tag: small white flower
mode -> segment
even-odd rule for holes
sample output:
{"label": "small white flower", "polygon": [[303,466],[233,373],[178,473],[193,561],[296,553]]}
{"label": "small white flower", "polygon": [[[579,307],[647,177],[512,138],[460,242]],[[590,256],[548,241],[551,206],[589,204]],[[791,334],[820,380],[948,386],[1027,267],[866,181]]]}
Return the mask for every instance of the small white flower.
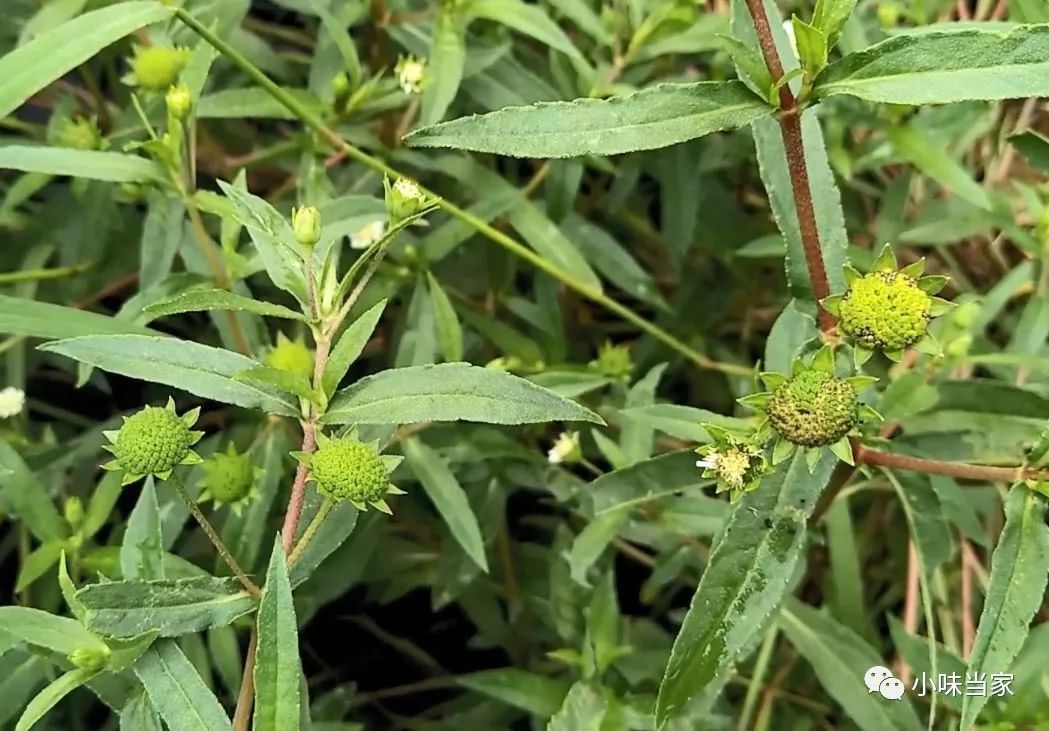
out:
{"label": "small white flower", "polygon": [[562,432],[552,447],[548,452],[547,457],[549,464],[558,464],[577,461],[581,457],[580,440],[579,432]]}
{"label": "small white flower", "polygon": [[386,228],[386,222],[380,219],[372,222],[364,226],[350,237],[350,246],[354,249],[366,249],[384,236]]}
{"label": "small white flower", "polygon": [[0,418],[9,418],[21,413],[25,404],[25,395],[22,390],[14,387],[6,387],[0,391]]}
{"label": "small white flower", "polygon": [[413,95],[419,93],[425,79],[426,61],[411,56],[400,58],[395,68],[395,71],[399,85],[406,94]]}
{"label": "small white flower", "polygon": [[698,468],[716,470],[718,462],[718,454],[716,453],[709,454],[703,459],[695,461]]}
{"label": "small white flower", "polygon": [[795,58],[800,58],[797,43],[796,34],[791,20],[787,20],[783,22],[783,29],[788,39]]}

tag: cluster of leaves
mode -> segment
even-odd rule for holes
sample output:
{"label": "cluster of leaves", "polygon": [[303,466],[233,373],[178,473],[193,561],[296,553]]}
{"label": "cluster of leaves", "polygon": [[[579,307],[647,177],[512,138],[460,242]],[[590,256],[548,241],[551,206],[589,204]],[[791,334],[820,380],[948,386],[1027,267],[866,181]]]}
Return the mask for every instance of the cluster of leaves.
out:
{"label": "cluster of leaves", "polygon": [[[1049,96],[1049,9],[1040,1],[898,4],[836,0],[792,3],[790,22],[772,0],[372,0],[47,0],[8,0],[0,24],[0,289],[0,352],[6,371],[0,402],[0,559],[14,581],[9,606],[0,607],[0,727],[194,731],[521,728],[625,730],[1018,728],[1047,722],[1044,603],[1049,557],[1045,476],[1049,453],[1049,197],[1039,181],[1049,167],[1037,96]],[[868,692],[861,677],[873,665],[892,665],[910,677],[1013,673],[1011,696],[929,693],[892,701]]]}

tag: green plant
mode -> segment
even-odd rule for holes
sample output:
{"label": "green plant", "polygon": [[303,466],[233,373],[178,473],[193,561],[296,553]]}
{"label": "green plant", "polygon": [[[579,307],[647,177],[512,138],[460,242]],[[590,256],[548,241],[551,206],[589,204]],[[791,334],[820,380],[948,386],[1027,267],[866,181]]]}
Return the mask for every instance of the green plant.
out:
{"label": "green plant", "polygon": [[[599,729],[1021,728],[1046,722],[1044,593],[1049,575],[1047,383],[1049,142],[1031,127],[1049,90],[1049,12],[1041,2],[792,2],[789,26],[772,0],[444,0],[217,2],[206,0],[9,0],[0,37],[0,225],[5,231],[0,319],[7,382],[0,392],[0,513],[10,527],[0,558],[16,577],[10,606],[0,607],[0,727],[75,728],[192,729],[526,728]],[[909,693],[896,703],[863,686],[863,672],[878,664],[915,676],[1014,673],[1014,694]],[[403,638],[382,626],[404,613]]]}

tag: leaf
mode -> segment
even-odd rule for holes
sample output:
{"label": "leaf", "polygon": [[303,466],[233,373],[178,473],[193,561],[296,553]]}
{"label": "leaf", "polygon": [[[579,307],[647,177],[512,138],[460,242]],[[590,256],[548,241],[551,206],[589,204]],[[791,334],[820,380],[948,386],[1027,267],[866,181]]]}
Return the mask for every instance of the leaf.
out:
{"label": "leaf", "polygon": [[686,707],[690,700],[706,686],[727,671],[738,655],[756,636],[783,599],[805,545],[806,521],[829,478],[836,460],[824,453],[811,473],[801,449],[765,478],[756,490],[746,493],[735,506],[711,550],[708,563],[673,647],[656,704],[656,722],[658,727]]}
{"label": "leaf", "polygon": [[272,387],[293,394],[312,402],[320,401],[310,385],[309,379],[305,375],[267,366],[258,365],[235,374],[234,380],[244,383],[254,384],[264,387]]}
{"label": "leaf", "polygon": [[15,592],[20,592],[42,576],[53,566],[57,563],[64,549],[66,542],[62,540],[56,540],[43,543],[26,557],[19,572],[15,587]]}
{"label": "leaf", "polygon": [[221,289],[198,290],[194,289],[148,305],[144,308],[144,312],[154,318],[186,312],[221,310],[250,312],[254,314],[303,321],[307,319],[303,314],[280,305],[256,300]]}
{"label": "leaf", "polygon": [[600,513],[591,520],[575,538],[565,558],[569,564],[571,579],[583,586],[589,586],[591,582],[587,581],[587,572],[601,556],[614,539],[629,517],[629,509],[618,509]]}
{"label": "leaf", "polygon": [[317,0],[310,0],[310,5],[319,17],[325,30],[338,50],[349,76],[351,86],[356,87],[363,74],[361,64],[355,43],[346,28],[346,24],[334,15],[328,8],[328,3]]}
{"label": "leaf", "polygon": [[164,170],[155,162],[138,156],[113,152],[93,151],[52,147],[11,145],[0,148],[0,169],[6,169],[60,176],[69,176],[110,182],[133,183],[158,182],[164,180]]}
{"label": "leaf", "polygon": [[738,431],[746,430],[747,425],[744,420],[726,416],[698,408],[673,404],[655,404],[646,406],[637,406],[622,410],[619,415],[629,421],[648,425],[655,429],[678,438],[701,443],[710,442],[710,437],[703,425],[707,423]]}
{"label": "leaf", "polygon": [[[196,117],[203,119],[235,119],[250,118],[292,120],[298,118],[284,105],[275,99],[264,89],[256,87],[223,89],[201,97],[196,109]],[[318,110],[321,105],[318,99],[304,89],[292,88],[282,88],[288,94],[305,107]]]}
{"label": "leaf", "polygon": [[892,37],[829,65],[817,78],[813,90],[814,96],[821,98],[837,94],[846,94],[870,101],[911,105],[942,104],[976,99],[993,100],[1049,95],[1049,25],[1020,26],[1008,33],[980,30],[953,30]]}
{"label": "leaf", "polygon": [[0,295],[0,332],[46,339],[57,339],[92,334],[145,334],[160,335],[160,333],[130,322],[107,316],[74,308],[23,298]]}
{"label": "leaf", "polygon": [[419,124],[425,126],[435,124],[441,120],[454,99],[459,88],[463,75],[466,57],[465,36],[465,24],[460,10],[453,4],[446,4],[441,6],[428,56],[427,79],[421,95],[421,108]]}
{"label": "leaf", "polygon": [[857,5],[857,0],[817,0],[812,18],[812,25],[824,33],[829,40],[829,45],[833,46],[842,28]]}
{"label": "leaf", "polygon": [[895,125],[888,130],[888,137],[896,152],[922,172],[970,203],[984,209],[990,210],[992,205],[990,198],[984,188],[972,178],[971,174],[934,140],[924,132],[913,125]]}
{"label": "leaf", "polygon": [[383,299],[353,321],[345,330],[332,350],[323,375],[323,383],[326,393],[331,394],[335,391],[351,365],[359,358],[386,308],[387,300]]}
{"label": "leaf", "polygon": [[142,485],[138,499],[129,519],[120,550],[121,573],[124,579],[138,579],[147,580],[164,579],[164,549],[161,531],[160,512],[157,500],[153,477],[149,476]]}
{"label": "leaf", "polygon": [[717,131],[738,127],[771,114],[772,109],[739,82],[695,82],[680,84],[662,84],[628,95],[603,100],[579,99],[569,102],[543,102],[525,107],[510,107],[486,114],[462,118],[417,130],[406,137],[409,144],[420,147],[447,147],[519,157],[560,158],[587,155],[609,155],[664,147],[700,137]]}
{"label": "leaf", "polygon": [[231,723],[224,710],[185,655],[173,640],[157,642],[137,661],[133,668],[135,674],[144,686],[152,705],[170,729],[181,731],[229,731]]}
{"label": "leaf", "polygon": [[463,337],[462,328],[450,299],[431,272],[427,272],[428,283],[435,316],[438,337],[445,360],[453,362],[463,360]]}
{"label": "leaf", "polygon": [[104,644],[77,621],[69,618],[57,616],[38,609],[16,606],[2,606],[0,610],[0,625],[5,633],[13,636],[30,645],[46,648],[62,655],[68,655],[80,648],[92,648],[105,649]]}
{"label": "leaf", "polygon": [[861,639],[851,631],[815,609],[791,599],[780,614],[779,625],[793,646],[811,665],[824,689],[836,700],[843,711],[864,731],[920,731],[923,727],[908,698],[888,703],[877,693],[869,693],[863,682],[863,674],[867,668],[884,664],[884,660]]}
{"label": "leaf", "polygon": [[[296,587],[310,577],[320,564],[345,542],[357,525],[360,512],[346,500],[335,505],[319,528],[316,534],[290,569],[291,585]],[[387,461],[387,469],[393,469]]]}
{"label": "leaf", "polygon": [[94,632],[110,637],[132,638],[154,630],[161,637],[173,637],[227,624],[254,609],[254,599],[243,590],[235,579],[206,576],[180,580],[126,581],[91,584],[79,590],[75,595],[86,609],[85,624]]}
{"label": "leaf", "polygon": [[1027,159],[1029,163],[1043,173],[1049,172],[1049,139],[1035,132],[1028,131],[1023,133],[1011,136],[1008,141]]}
{"label": "leaf", "polygon": [[143,224],[140,242],[139,284],[141,290],[145,291],[159,284],[171,274],[173,262],[183,238],[186,214],[185,205],[180,199],[155,189],[149,194],[147,213]]}
{"label": "leaf", "polygon": [[299,659],[297,623],[283,547],[278,536],[272,552],[257,618],[258,640],[254,670],[255,706],[253,728],[257,731],[297,731],[299,727],[301,665]]}
{"label": "leaf", "polygon": [[[1005,504],[1005,522],[999,542],[992,556],[990,577],[972,651],[967,669],[968,673],[1001,673],[1010,667],[1028,635],[1031,622],[1042,601],[1049,575],[1049,528],[1046,524],[1047,498],[1021,484],[1011,488]],[[986,695],[967,695],[962,703],[960,728],[970,728],[988,699]]]}
{"label": "leaf", "polygon": [[604,423],[597,414],[528,381],[502,371],[474,366],[467,363],[447,363],[388,370],[366,377],[337,393],[323,419],[324,423],[402,424],[432,421],[472,421],[500,424],[517,424],[576,420]]}
{"label": "leaf", "polygon": [[517,0],[473,0],[467,6],[471,18],[488,19],[497,22],[535,39],[579,61],[583,61],[582,55],[571,40],[547,14],[541,6],[527,3]]}
{"label": "leaf", "polygon": [[7,117],[34,94],[75,68],[117,40],[147,25],[166,19],[174,13],[174,9],[153,1],[124,2],[79,16],[46,33],[40,35],[0,59],[0,118]]}
{"label": "leaf", "polygon": [[15,727],[15,731],[28,731],[49,711],[67,695],[90,680],[90,679],[100,671],[77,668],[64,674],[52,682],[35,696],[25,708]]}
{"label": "leaf", "polygon": [[142,691],[120,709],[120,731],[164,731],[161,721],[156,711],[151,704],[147,695]]}
{"label": "leaf", "polygon": [[529,712],[540,717],[549,718],[559,710],[569,690],[569,684],[565,681],[540,675],[515,668],[505,668],[458,676],[457,681],[460,685]]}
{"label": "leaf", "polygon": [[231,351],[169,337],[129,335],[93,335],[71,338],[43,344],[38,349],[59,354],[113,373],[174,387],[201,397],[249,408],[259,408],[269,413],[296,416],[299,412],[298,406],[286,395],[272,388],[234,380],[235,374],[259,365],[256,361]]}
{"label": "leaf", "polygon": [[687,489],[693,489],[712,482],[701,477],[701,471],[696,468],[697,454],[692,450],[683,450],[658,456],[603,475],[592,482],[588,489],[595,512],[599,514],[626,505],[640,503]]}
{"label": "leaf", "polygon": [[18,517],[35,537],[44,543],[64,539],[67,535],[67,525],[38,479],[19,454],[6,440],[0,440],[0,470],[4,473],[0,485],[0,507],[11,514]]}
{"label": "leaf", "polygon": [[564,700],[563,705],[551,719],[547,726],[547,731],[601,731],[608,707],[598,688],[585,681],[579,681],[573,684]]}
{"label": "leaf", "polygon": [[488,568],[483,540],[479,524],[464,490],[439,454],[416,438],[409,438],[402,441],[406,462],[425,490],[456,540],[479,568],[488,573]]}

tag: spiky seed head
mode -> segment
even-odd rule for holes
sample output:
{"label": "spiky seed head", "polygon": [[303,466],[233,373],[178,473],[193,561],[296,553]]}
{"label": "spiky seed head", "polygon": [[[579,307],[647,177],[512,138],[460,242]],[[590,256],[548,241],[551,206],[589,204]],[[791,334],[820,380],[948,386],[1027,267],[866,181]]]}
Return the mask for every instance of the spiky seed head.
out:
{"label": "spiky seed head", "polygon": [[591,367],[595,368],[601,375],[617,380],[629,380],[634,367],[629,346],[625,345],[616,345],[608,341],[599,347],[597,360],[591,362]]}
{"label": "spiky seed head", "polygon": [[250,495],[255,483],[256,470],[248,454],[238,454],[232,444],[225,453],[217,453],[203,463],[204,475],[203,486],[209,496],[217,503],[229,505],[239,503]]}
{"label": "spiky seed head", "polygon": [[788,442],[805,447],[818,447],[832,444],[847,434],[859,421],[859,402],[854,387],[847,381],[821,370],[804,370],[772,391],[767,408],[769,424],[776,433]]}
{"label": "spiky seed head", "polygon": [[351,437],[327,439],[309,459],[312,477],[320,492],[335,500],[349,500],[357,504],[366,504],[381,500],[389,490],[390,484],[389,473],[381,457],[373,447]]}
{"label": "spiky seed head", "polygon": [[917,343],[926,333],[931,316],[932,297],[920,287],[915,279],[898,271],[874,271],[856,280],[843,296],[839,306],[841,332],[870,350],[899,351]]}
{"label": "spiky seed head", "polygon": [[189,57],[188,49],[154,45],[146,47],[136,47],[134,56],[131,61],[131,67],[136,85],[148,91],[159,92],[164,92],[176,82]]}
{"label": "spiky seed head", "polygon": [[300,340],[292,340],[280,333],[278,336],[276,345],[270,350],[266,357],[266,364],[273,368],[291,373],[302,375],[309,379],[312,375],[314,368],[313,352]]}
{"label": "spiky seed head", "polygon": [[191,431],[185,419],[178,416],[173,408],[148,406],[125,420],[117,435],[112,450],[116,458],[117,466],[129,475],[165,475],[189,457],[191,447],[199,438],[199,434]]}

